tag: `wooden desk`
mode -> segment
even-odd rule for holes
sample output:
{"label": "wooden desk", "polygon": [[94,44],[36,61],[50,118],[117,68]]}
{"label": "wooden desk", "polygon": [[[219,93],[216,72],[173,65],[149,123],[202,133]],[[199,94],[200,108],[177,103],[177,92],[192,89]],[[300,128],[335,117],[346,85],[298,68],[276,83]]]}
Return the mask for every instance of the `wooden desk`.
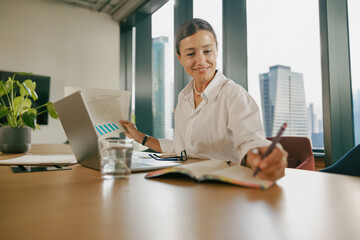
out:
{"label": "wooden desk", "polygon": [[[22,173],[15,174],[6,166],[0,167],[0,239],[142,239],[164,239],[168,240],[179,239],[226,239],[307,240],[311,239],[318,240],[360,239],[360,178],[301,170],[287,169],[286,176],[267,191],[243,188],[225,184],[207,183],[196,183],[189,179],[144,179],[145,173],[132,174],[129,180],[101,180],[99,172],[75,164],[71,170],[48,172]],[[34,145],[31,152],[72,152],[68,146],[38,146]]]}

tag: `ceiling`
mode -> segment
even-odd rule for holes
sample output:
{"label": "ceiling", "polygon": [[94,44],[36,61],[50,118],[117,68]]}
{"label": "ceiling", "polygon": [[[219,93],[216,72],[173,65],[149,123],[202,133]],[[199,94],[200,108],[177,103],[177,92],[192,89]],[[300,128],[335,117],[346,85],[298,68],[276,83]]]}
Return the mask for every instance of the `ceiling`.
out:
{"label": "ceiling", "polygon": [[87,8],[93,11],[102,12],[107,14],[111,16],[113,20],[118,22],[124,19],[140,7],[149,0],[58,0],[58,1],[73,5],[79,7]]}

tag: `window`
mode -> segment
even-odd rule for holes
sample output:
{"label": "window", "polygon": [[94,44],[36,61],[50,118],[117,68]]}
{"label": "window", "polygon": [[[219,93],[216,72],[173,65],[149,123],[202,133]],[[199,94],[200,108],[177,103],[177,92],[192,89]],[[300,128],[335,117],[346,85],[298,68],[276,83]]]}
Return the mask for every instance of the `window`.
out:
{"label": "window", "polygon": [[174,103],[174,26],[174,1],[169,1],[152,15],[152,102],[153,124],[153,136],[157,138],[162,138],[173,139],[173,125]]}
{"label": "window", "polygon": [[132,27],[131,35],[132,33],[131,41],[132,39],[131,48],[131,57],[132,55],[131,62],[131,78],[130,83],[131,81],[131,88],[130,86],[131,92],[131,104],[130,108],[131,108],[130,120],[134,123],[135,123],[135,83],[135,71],[136,73],[135,66],[135,62],[136,48],[135,50],[136,44],[136,27]]}
{"label": "window", "polygon": [[249,92],[254,98],[262,112],[262,118],[267,137],[274,136],[283,122],[288,122],[288,127],[284,134],[288,135],[305,136],[311,139],[313,148],[323,148],[322,103],[320,42],[318,1],[309,0],[258,0],[256,1],[247,1],[248,61],[248,84]]}
{"label": "window", "polygon": [[348,15],[349,33],[350,51],[351,73],[353,103],[355,142],[356,145],[360,144],[360,71],[358,67],[360,64],[360,31],[357,25],[360,21],[360,17],[358,13],[360,10],[360,2],[357,0],[348,0]]}
{"label": "window", "polygon": [[218,46],[217,68],[221,71],[223,71],[223,65],[222,36],[222,0],[193,0],[193,14],[194,18],[200,18],[205,20],[209,22],[213,28],[217,36]]}

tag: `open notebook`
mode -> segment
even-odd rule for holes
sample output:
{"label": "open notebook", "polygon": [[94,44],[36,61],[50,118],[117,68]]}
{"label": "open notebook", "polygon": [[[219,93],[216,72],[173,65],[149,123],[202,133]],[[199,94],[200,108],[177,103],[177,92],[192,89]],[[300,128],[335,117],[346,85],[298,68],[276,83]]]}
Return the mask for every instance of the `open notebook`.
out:
{"label": "open notebook", "polygon": [[184,175],[193,178],[196,182],[213,181],[222,182],[244,187],[253,188],[267,189],[274,185],[275,181],[264,180],[254,177],[253,176],[253,170],[249,168],[239,165],[229,166],[227,162],[220,160],[216,160],[212,159],[214,160],[209,160],[186,164],[176,167],[169,168],[163,169],[148,173],[145,178],[151,178],[165,176]]}

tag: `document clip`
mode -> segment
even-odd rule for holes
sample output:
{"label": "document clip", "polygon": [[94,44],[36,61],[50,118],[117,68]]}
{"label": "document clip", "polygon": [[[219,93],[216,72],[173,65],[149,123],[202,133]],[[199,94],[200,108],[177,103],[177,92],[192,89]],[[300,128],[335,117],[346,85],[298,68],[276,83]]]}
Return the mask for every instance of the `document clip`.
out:
{"label": "document clip", "polygon": [[16,166],[11,166],[13,173],[17,173],[34,172],[49,171],[66,170],[71,170],[71,168],[69,167],[56,165],[48,166],[30,166],[18,165]]}

